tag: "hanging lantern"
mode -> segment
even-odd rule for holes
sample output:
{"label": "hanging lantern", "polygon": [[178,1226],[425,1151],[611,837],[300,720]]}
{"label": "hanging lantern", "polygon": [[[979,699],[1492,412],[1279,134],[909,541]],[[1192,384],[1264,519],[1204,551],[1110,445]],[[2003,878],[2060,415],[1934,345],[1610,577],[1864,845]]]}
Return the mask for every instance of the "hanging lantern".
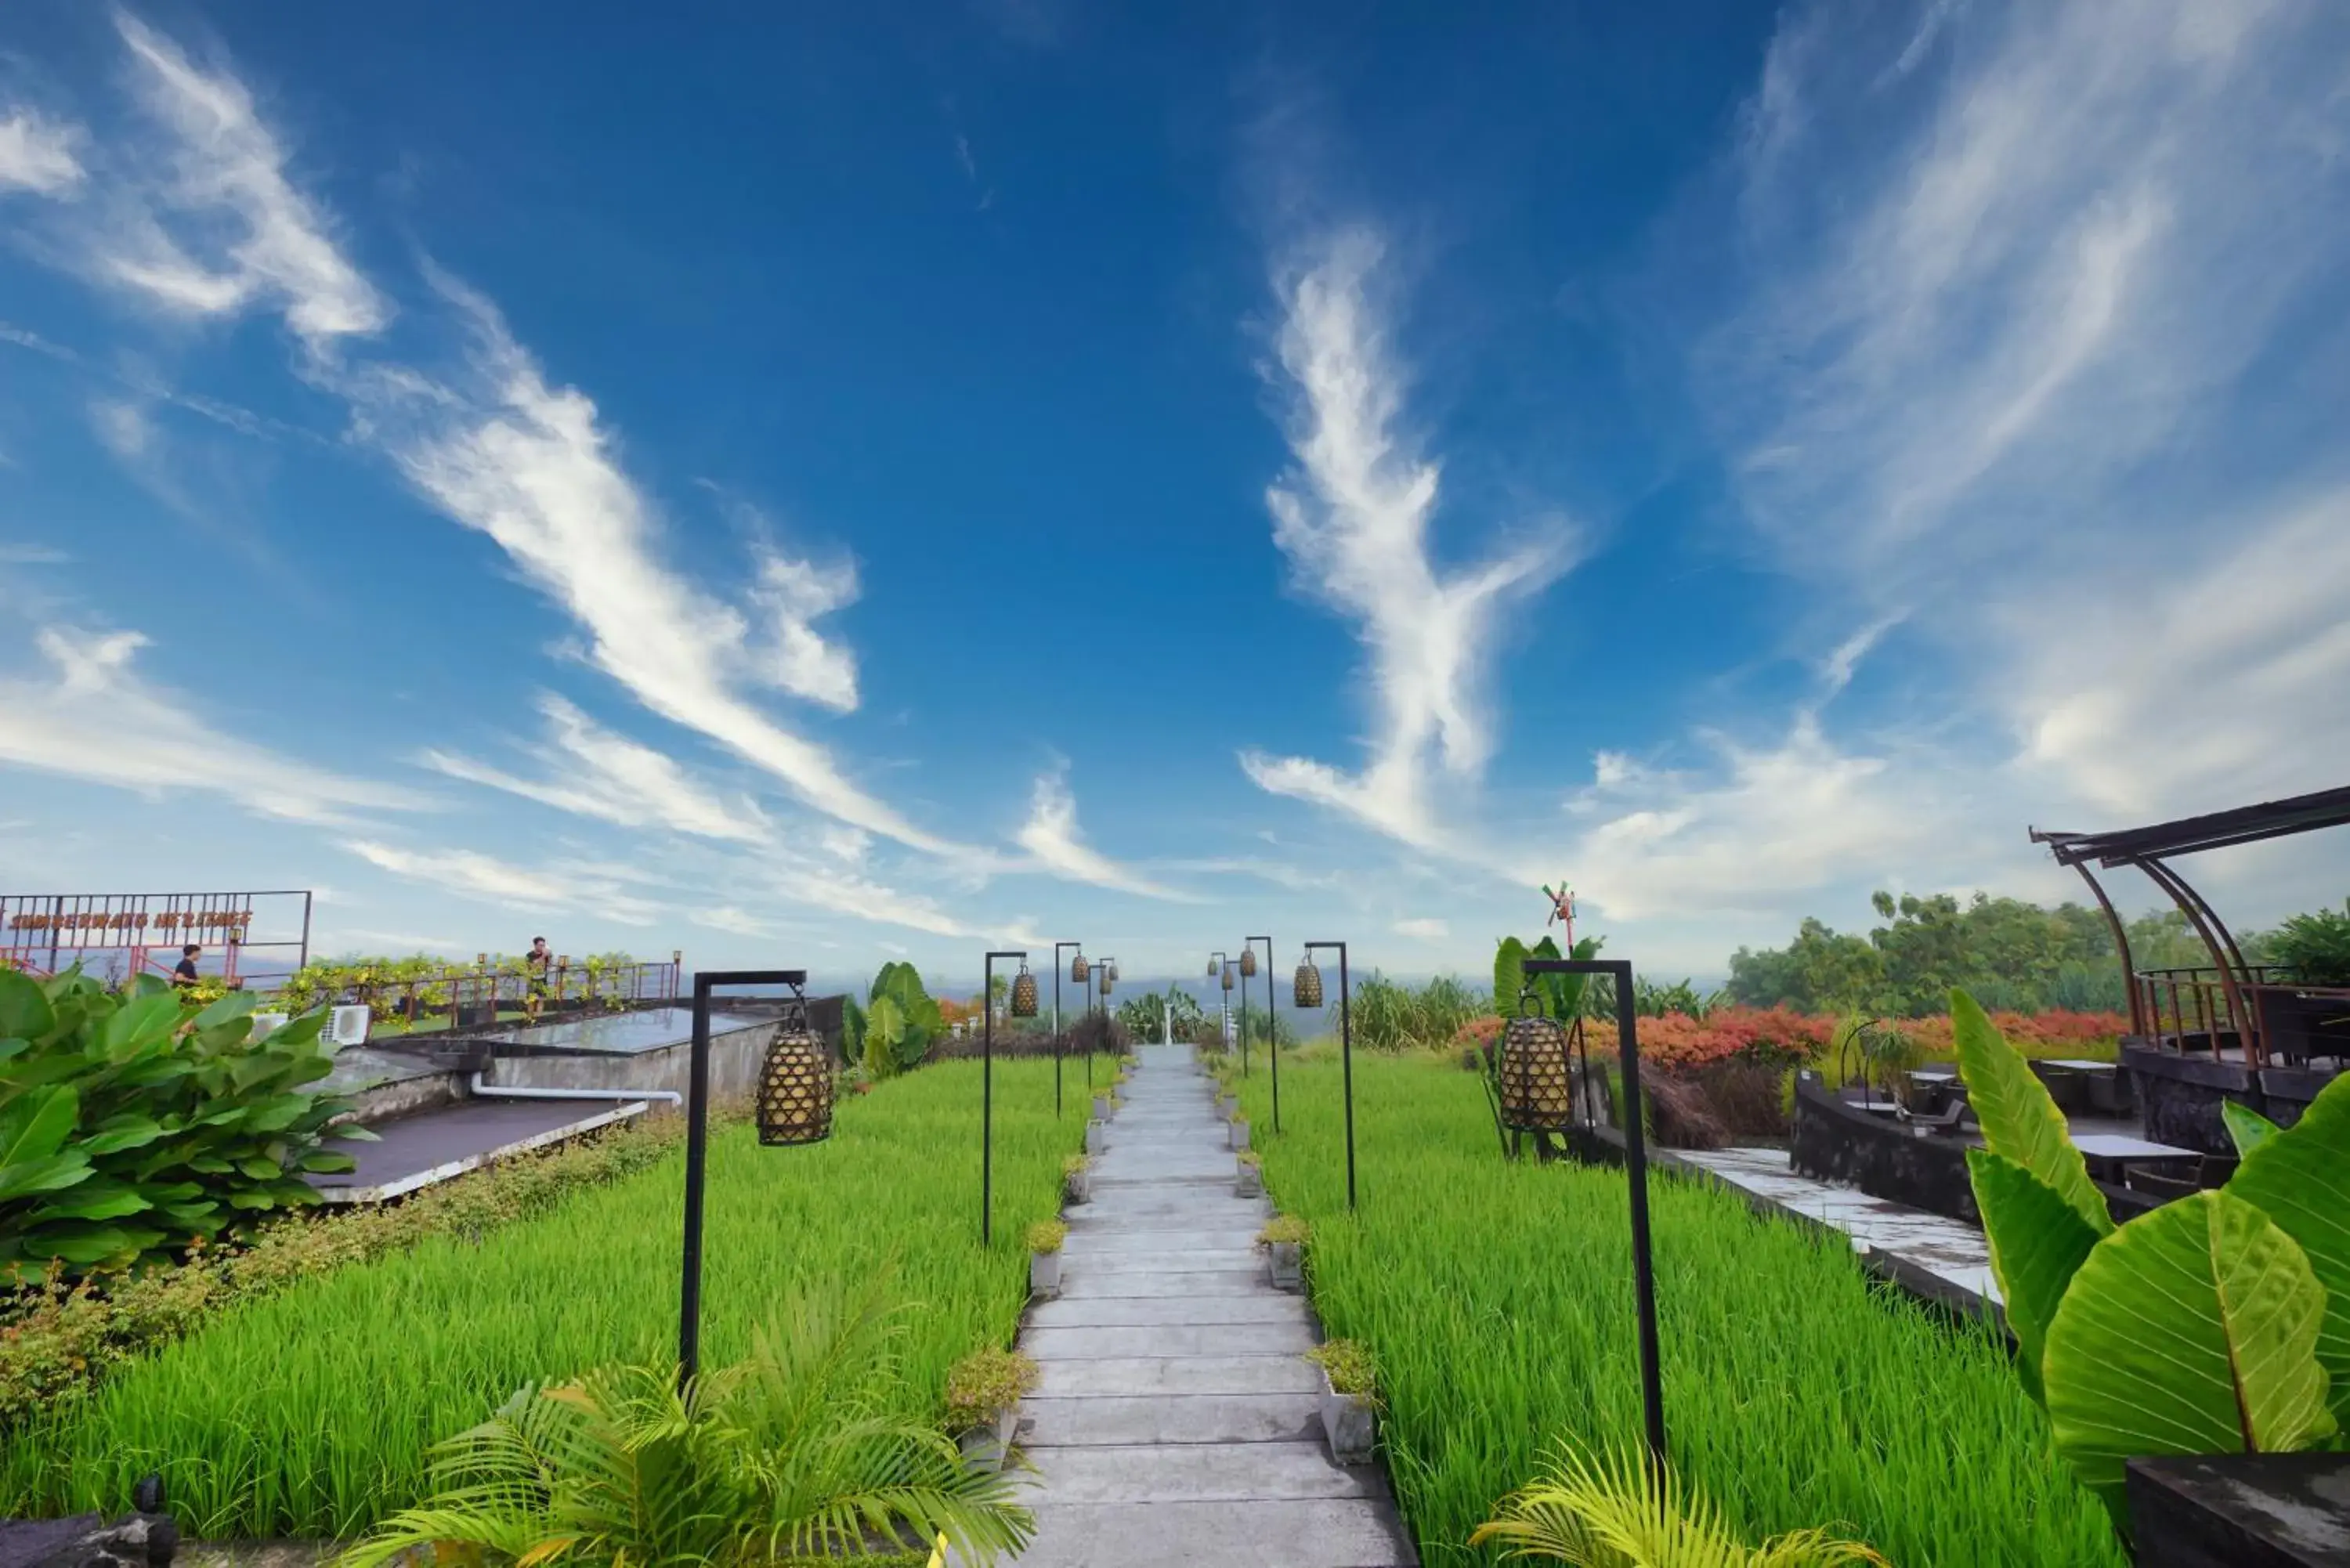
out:
{"label": "hanging lantern", "polygon": [[1218,958],[1212,955],[1209,959],[1207,968],[1207,973],[1211,979],[1219,974],[1220,965]]}
{"label": "hanging lantern", "polygon": [[1084,984],[1089,978],[1091,966],[1084,954],[1080,951],[1073,957],[1070,967],[1070,978],[1073,982]]}
{"label": "hanging lantern", "polygon": [[833,1075],[824,1044],[806,1028],[805,1017],[785,1020],[769,1044],[762,1072],[756,1112],[758,1136],[761,1145],[780,1146],[811,1144],[827,1138],[832,1127]]}
{"label": "hanging lantern", "polygon": [[1253,948],[1244,948],[1239,959],[1240,971],[1243,978],[1253,978],[1258,973],[1258,966]]}
{"label": "hanging lantern", "polygon": [[1521,1132],[1565,1132],[1574,1126],[1572,1077],[1566,1032],[1556,1020],[1529,1012],[1510,1020],[1503,1033],[1495,1080],[1500,1118],[1505,1129]]}
{"label": "hanging lantern", "polygon": [[1226,992],[1234,990],[1234,967],[1228,963],[1222,966],[1222,989]]}
{"label": "hanging lantern", "polygon": [[1298,965],[1294,978],[1293,1004],[1301,1009],[1321,1008],[1324,1004],[1324,992],[1321,973],[1316,966],[1308,959]]}
{"label": "hanging lantern", "polygon": [[1011,1016],[1014,1018],[1035,1018],[1038,1012],[1037,982],[1024,961],[1011,988]]}
{"label": "hanging lantern", "polygon": [[1104,964],[1104,976],[1107,982],[1115,983],[1119,977],[1117,961],[1113,958]]}

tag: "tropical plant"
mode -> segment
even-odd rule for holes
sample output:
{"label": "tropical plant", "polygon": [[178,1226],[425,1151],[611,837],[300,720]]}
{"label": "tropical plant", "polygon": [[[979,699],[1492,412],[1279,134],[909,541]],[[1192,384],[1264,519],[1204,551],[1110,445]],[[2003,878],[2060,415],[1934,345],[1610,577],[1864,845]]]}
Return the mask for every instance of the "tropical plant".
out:
{"label": "tropical plant", "polygon": [[1549,973],[1531,976],[1531,985],[1523,968],[1526,960],[1568,958],[1586,961],[1596,959],[1605,939],[1590,936],[1575,944],[1571,952],[1562,952],[1555,939],[1547,935],[1531,946],[1515,937],[1504,938],[1498,945],[1494,968],[1493,1010],[1505,1018],[1519,1015],[1530,989],[1534,1011],[1562,1021],[1587,1012],[1612,1017],[1615,998],[1590,985],[1588,975]]}
{"label": "tropical plant", "polygon": [[1066,1222],[1058,1220],[1038,1220],[1031,1223],[1025,1231],[1026,1249],[1033,1253],[1058,1253],[1067,1240],[1069,1229]]}
{"label": "tropical plant", "polygon": [[2350,900],[2345,900],[2343,910],[2324,909],[2288,918],[2268,940],[2267,950],[2271,961],[2282,966],[2295,983],[2314,986],[2350,986]]}
{"label": "tropical plant", "polygon": [[793,1555],[837,1556],[866,1550],[877,1536],[901,1549],[945,1535],[957,1549],[987,1560],[1024,1544],[1034,1529],[1003,1475],[971,1467],[944,1433],[898,1415],[882,1394],[891,1384],[896,1324],[879,1290],[851,1299],[836,1292],[802,1298],[783,1323],[758,1334],[748,1360],[681,1390],[674,1366],[602,1367],[566,1385],[524,1386],[487,1421],[438,1446],[432,1456],[433,1497],[389,1519],[375,1535],[340,1559],[343,1568],[372,1568],[428,1548],[436,1559],[552,1564],[751,1563]]}
{"label": "tropical plant", "polygon": [[2026,1386],[2049,1411],[2055,1448],[2127,1532],[2124,1462],[2129,1456],[2216,1452],[2290,1452],[2325,1445],[2350,1413],[2350,1237],[2338,1218],[2350,1205],[2350,1079],[2330,1084],[2293,1127],[2281,1130],[2237,1116],[2230,1124],[2246,1152],[2227,1187],[2175,1200],[2116,1227],[2047,1090],[1964,991],[1950,998],[1960,1060],[1987,1147],[1968,1151],[1969,1169]]}
{"label": "tropical plant", "polygon": [[869,1006],[865,1014],[859,1058],[872,1078],[883,1078],[918,1064],[946,1028],[943,1012],[924,988],[918,971],[910,962],[895,961],[883,965],[869,990]]}
{"label": "tropical plant", "polygon": [[1305,1351],[1306,1358],[1323,1369],[1334,1392],[1376,1404],[1378,1399],[1377,1366],[1367,1345],[1355,1339],[1329,1339]]}
{"label": "tropical plant", "polygon": [[262,1040],[251,1038],[254,995],[234,992],[199,1010],[154,976],[140,976],[119,994],[76,970],[40,983],[15,971],[0,971],[0,1279],[22,1284],[40,1279],[55,1264],[74,1274],[163,1260],[172,1247],[244,1228],[275,1212],[319,1201],[303,1174],[352,1169],[350,1156],[323,1147],[330,1138],[372,1137],[357,1128],[328,1129],[349,1102],[307,1088],[331,1071],[330,1055],[317,1045],[322,1013],[289,1022]]}
{"label": "tropical plant", "polygon": [[[1132,1039],[1155,1042],[1168,1036],[1179,1040],[1194,1040],[1206,1017],[1199,1001],[1171,982],[1165,993],[1147,992],[1137,995],[1117,1007],[1116,1019]],[[1172,1036],[1166,1033],[1171,1014]]]}
{"label": "tropical plant", "polygon": [[1887,1564],[1887,1559],[1866,1544],[1836,1538],[1825,1529],[1806,1529],[1775,1536],[1757,1548],[1743,1544],[1714,1502],[1639,1457],[1616,1449],[1592,1459],[1571,1446],[1561,1446],[1545,1475],[1500,1501],[1493,1517],[1471,1533],[1471,1545],[1503,1545],[1512,1559],[1555,1561],[1585,1568],[1846,1568],[1850,1565]]}

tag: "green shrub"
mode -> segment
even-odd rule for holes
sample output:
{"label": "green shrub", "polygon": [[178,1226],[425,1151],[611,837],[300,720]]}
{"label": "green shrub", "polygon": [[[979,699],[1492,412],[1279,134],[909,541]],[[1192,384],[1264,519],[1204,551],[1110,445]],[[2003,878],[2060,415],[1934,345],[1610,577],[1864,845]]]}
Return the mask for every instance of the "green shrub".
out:
{"label": "green shrub", "polygon": [[[529,1157],[474,1171],[390,1205],[311,1210],[277,1218],[243,1240],[220,1247],[194,1246],[184,1262],[117,1279],[68,1281],[58,1269],[0,1309],[0,1432],[81,1395],[116,1364],[177,1339],[233,1303],[261,1300],[302,1281],[400,1251],[433,1236],[460,1235],[477,1241],[499,1227],[544,1211],[574,1189],[619,1179],[659,1160],[683,1138],[683,1117],[640,1118]],[[746,1107],[723,1105],[712,1112],[716,1126],[746,1119]]]}
{"label": "green shrub", "polygon": [[2350,986],[2350,900],[2342,910],[2324,909],[2290,918],[2268,939],[2268,952],[2272,961],[2283,967],[2295,983],[2314,986]]}
{"label": "green shrub", "polygon": [[946,1421],[949,1430],[963,1431],[983,1425],[1014,1405],[1035,1386],[1039,1374],[1035,1363],[1023,1353],[990,1346],[962,1358],[948,1373],[945,1396]]}
{"label": "green shrub", "polygon": [[1069,1229],[1066,1223],[1059,1220],[1039,1220],[1027,1226],[1025,1236],[1027,1250],[1033,1253],[1056,1253],[1061,1251],[1068,1236]]}
{"label": "green shrub", "polygon": [[1378,1396],[1375,1363],[1368,1347],[1358,1341],[1348,1339],[1332,1339],[1316,1345],[1305,1353],[1306,1358],[1320,1366],[1327,1376],[1334,1392],[1375,1404]]}
{"label": "green shrub", "polygon": [[265,1039],[250,1039],[254,995],[234,992],[198,1011],[154,977],[141,977],[120,995],[76,971],[42,982],[0,970],[0,1280],[29,1284],[58,1267],[70,1275],[158,1263],[189,1242],[242,1230],[275,1212],[319,1201],[303,1174],[351,1170],[351,1157],[323,1147],[331,1137],[372,1136],[328,1126],[349,1102],[307,1088],[331,1072],[331,1055],[317,1044],[323,1013],[288,1022]]}
{"label": "green shrub", "polygon": [[1291,1214],[1278,1214],[1268,1221],[1259,1233],[1257,1241],[1262,1245],[1303,1244],[1309,1239],[1310,1228],[1305,1219]]}

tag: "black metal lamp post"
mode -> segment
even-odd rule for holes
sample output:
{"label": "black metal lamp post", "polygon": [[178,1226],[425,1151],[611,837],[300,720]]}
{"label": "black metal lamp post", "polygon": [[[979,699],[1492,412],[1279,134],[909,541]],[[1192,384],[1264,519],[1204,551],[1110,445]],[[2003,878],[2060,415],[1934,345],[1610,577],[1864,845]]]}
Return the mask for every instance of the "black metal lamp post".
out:
{"label": "black metal lamp post", "polygon": [[[1102,1033],[1106,1039],[1109,1017],[1107,998],[1113,990],[1118,973],[1116,957],[1110,956],[1092,964],[1091,971],[1104,1027]],[[1089,1035],[1086,1054],[1088,1094],[1093,1086],[1094,1040]]]}
{"label": "black metal lamp post", "polygon": [[992,1244],[992,1054],[993,1017],[993,965],[998,958],[1021,961],[1020,977],[1014,985],[1011,1002],[1013,1017],[1034,1017],[1035,1011],[1035,985],[1025,968],[1025,950],[987,951],[983,962],[983,1001],[985,1008],[983,1053],[983,1247]]}
{"label": "black metal lamp post", "polygon": [[[1273,1129],[1276,1135],[1281,1131],[1278,1069],[1280,1058],[1277,1026],[1274,1012],[1277,1005],[1273,981],[1273,967],[1274,961],[1273,940],[1269,935],[1244,939],[1247,945],[1262,941],[1265,948],[1266,989],[1268,1011],[1268,1046],[1272,1085]],[[1243,979],[1253,966],[1252,962],[1243,966]],[[1253,950],[1252,946],[1245,950],[1253,961]],[[1243,1031],[1246,1013],[1243,1007]]]}
{"label": "black metal lamp post", "polygon": [[1350,990],[1347,944],[1343,941],[1310,941],[1303,945],[1308,959],[1299,966],[1294,988],[1293,1003],[1301,1007],[1321,1006],[1321,986],[1319,971],[1311,962],[1311,952],[1319,950],[1336,950],[1339,956],[1342,1044],[1348,1206],[1351,1212],[1357,1208],[1357,1168],[1354,1106],[1351,1074]]}
{"label": "black metal lamp post", "polygon": [[[1061,1116],[1063,1100],[1062,1079],[1064,1047],[1060,995],[1062,973],[1060,955],[1064,949],[1077,949],[1079,953],[1078,962],[1082,962],[1082,943],[1076,941],[1055,941],[1054,950],[1054,1010],[1053,1013],[1055,1106],[1056,1119]],[[1082,981],[1085,974],[1078,971],[1071,978]]]}
{"label": "black metal lamp post", "polygon": [[[1231,962],[1228,955],[1220,949],[1211,953],[1206,972],[1210,978],[1221,978],[1222,990],[1228,993],[1234,988],[1229,967]],[[1220,1012],[1228,1026],[1230,1019],[1230,1000],[1220,1000]],[[1220,1040],[1220,1045],[1229,1049],[1229,1027]]]}
{"label": "black metal lamp post", "polygon": [[1254,966],[1253,954],[1244,947],[1243,955],[1247,961],[1243,962],[1227,960],[1225,983],[1228,990],[1232,987],[1233,974],[1237,973],[1240,1005],[1240,1020],[1237,1031],[1238,1042],[1243,1058],[1244,1079],[1250,1075],[1250,1055],[1246,1033],[1247,1008],[1247,981]]}
{"label": "black metal lamp post", "polygon": [[813,1081],[805,1074],[806,971],[801,970],[702,971],[695,975],[691,1002],[692,1018],[686,1111],[688,1118],[679,1346],[680,1386],[686,1386],[698,1374],[704,1200],[707,1159],[711,998],[714,988],[745,985],[779,985],[790,988],[792,1010],[781,1024],[763,1073],[758,1130],[763,1146],[817,1142],[830,1133],[830,1075],[828,1067]]}
{"label": "black metal lamp post", "polygon": [[1647,1177],[1632,967],[1627,961],[1527,959],[1523,968],[1527,976],[1547,973],[1610,976],[1615,983],[1626,1152],[1646,1436],[1652,1468],[1661,1477],[1667,1459]]}

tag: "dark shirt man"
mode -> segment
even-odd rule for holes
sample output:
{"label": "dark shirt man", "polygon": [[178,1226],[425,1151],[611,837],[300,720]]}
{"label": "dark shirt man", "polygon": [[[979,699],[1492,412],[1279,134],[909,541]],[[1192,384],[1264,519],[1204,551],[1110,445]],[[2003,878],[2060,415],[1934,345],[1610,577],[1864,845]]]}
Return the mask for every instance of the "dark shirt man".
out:
{"label": "dark shirt man", "polygon": [[202,950],[201,945],[190,943],[184,946],[180,961],[174,967],[172,984],[183,990],[192,989],[200,981],[196,961]]}

